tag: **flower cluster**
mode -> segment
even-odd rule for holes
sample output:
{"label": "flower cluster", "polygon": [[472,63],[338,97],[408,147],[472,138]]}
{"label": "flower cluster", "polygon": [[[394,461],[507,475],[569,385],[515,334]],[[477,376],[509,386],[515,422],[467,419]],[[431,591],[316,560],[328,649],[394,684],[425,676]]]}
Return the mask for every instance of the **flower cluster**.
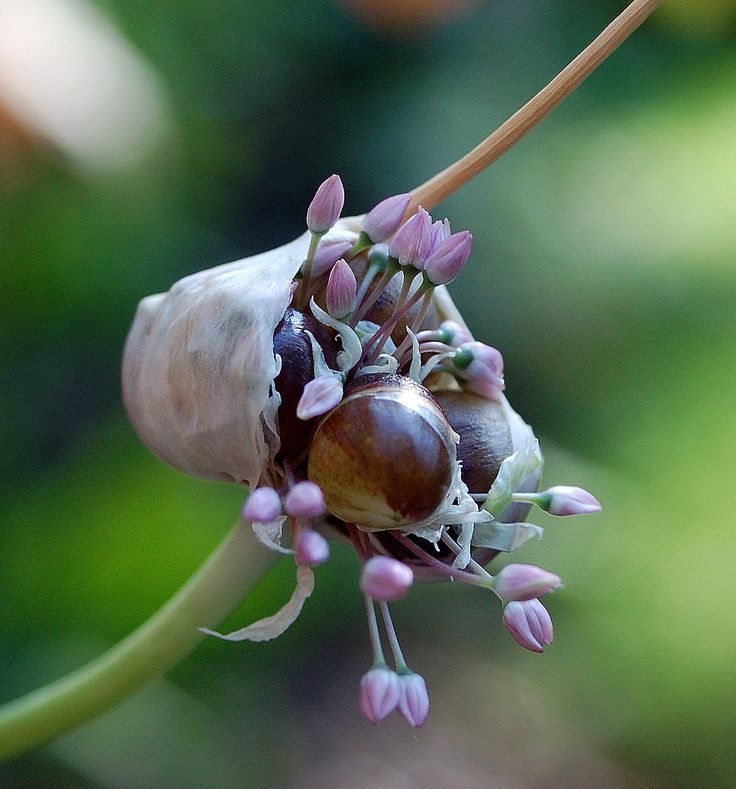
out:
{"label": "flower cluster", "polygon": [[[503,360],[499,351],[474,339],[449,301],[442,287],[459,275],[469,259],[473,237],[468,231],[452,232],[448,219],[435,220],[420,206],[412,214],[409,194],[390,196],[365,215],[355,229],[339,227],[345,189],[336,174],[321,184],[307,212],[309,246],[289,289],[291,303],[273,335],[275,374],[260,421],[271,442],[260,485],[249,496],[242,513],[264,546],[295,557],[298,585],[290,601],[275,615],[223,637],[229,640],[264,640],[281,634],[299,614],[315,583],[312,568],[329,558],[326,535],[351,542],[362,564],[360,586],[365,602],[374,663],[360,683],[360,709],[374,725],[396,709],[411,726],[420,726],[428,716],[429,699],[424,679],[407,666],[387,605],[403,597],[416,579],[452,578],[492,592],[503,602],[503,622],[519,645],[540,653],[553,639],[552,621],[540,598],[562,586],[559,576],[532,565],[511,563],[494,576],[484,566],[499,553],[513,551],[543,531],[524,520],[532,504],[558,516],[599,511],[597,499],[580,488],[557,486],[538,493],[543,458],[533,432],[510,407],[504,395]],[[292,548],[282,546],[283,531],[288,520]],[[388,643],[394,667],[390,669],[383,644]]]}

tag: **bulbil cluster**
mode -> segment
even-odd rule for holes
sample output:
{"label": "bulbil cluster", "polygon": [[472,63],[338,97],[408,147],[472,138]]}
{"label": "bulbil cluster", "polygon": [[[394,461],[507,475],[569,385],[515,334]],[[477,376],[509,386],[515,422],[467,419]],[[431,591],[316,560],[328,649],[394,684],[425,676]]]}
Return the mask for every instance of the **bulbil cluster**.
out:
{"label": "bulbil cluster", "polygon": [[360,708],[373,724],[396,710],[414,727],[425,721],[430,704],[424,679],[407,666],[390,614],[388,604],[404,596],[415,580],[455,579],[494,593],[502,600],[504,625],[521,646],[540,653],[553,639],[552,621],[540,598],[562,585],[559,577],[535,566],[511,563],[494,576],[485,567],[498,553],[514,551],[543,530],[525,520],[532,504],[558,516],[599,511],[597,499],[580,488],[558,486],[539,493],[542,458],[535,435],[504,397],[503,359],[499,351],[473,338],[444,287],[461,273],[469,258],[473,239],[468,231],[453,232],[447,219],[435,220],[407,194],[388,197],[360,219],[340,219],[345,196],[339,176],[333,175],[320,186],[307,211],[307,234],[282,248],[183,278],[170,291],[142,300],[126,345],[123,370],[124,398],[131,421],[152,451],[189,474],[246,484],[252,489],[242,514],[264,546],[295,557],[297,585],[289,602],[273,615],[227,635],[205,631],[228,640],[268,640],[281,634],[295,620],[314,587],[314,568],[329,558],[328,537],[352,543],[362,566],[360,585],[365,601],[373,663],[360,684]]}
{"label": "bulbil cluster", "polygon": [[[405,595],[416,578],[453,578],[493,591],[504,603],[503,620],[512,636],[525,648],[541,652],[553,639],[551,618],[539,598],[561,586],[560,577],[532,565],[508,564],[495,578],[483,566],[499,552],[514,550],[542,530],[522,521],[533,503],[554,514],[578,514],[601,509],[594,497],[578,488],[560,487],[537,493],[542,459],[531,429],[512,411],[504,397],[503,359],[498,350],[473,339],[463,323],[439,318],[434,291],[458,277],[470,257],[473,236],[467,231],[452,232],[448,219],[435,220],[421,207],[405,221],[410,195],[389,196],[362,218],[358,232],[349,237],[328,237],[343,211],[344,193],[340,178],[334,174],[320,186],[306,214],[310,240],[307,254],[293,282],[291,304],[274,334],[274,350],[281,364],[273,385],[280,398],[277,414],[280,443],[273,462],[283,483],[279,491],[267,485],[253,491],[243,511],[263,543],[278,551],[293,551],[300,574],[328,558],[323,533],[351,541],[362,563],[360,586],[365,598],[373,661],[360,686],[360,710],[375,724],[396,709],[413,726],[422,725],[429,711],[425,680],[407,666],[387,606]],[[297,615],[304,597],[301,579],[291,605],[274,628],[280,632]],[[375,609],[379,610],[395,670],[387,662]],[[281,547],[282,528],[290,520],[293,550]],[[251,637],[258,623],[225,637],[235,640]]]}

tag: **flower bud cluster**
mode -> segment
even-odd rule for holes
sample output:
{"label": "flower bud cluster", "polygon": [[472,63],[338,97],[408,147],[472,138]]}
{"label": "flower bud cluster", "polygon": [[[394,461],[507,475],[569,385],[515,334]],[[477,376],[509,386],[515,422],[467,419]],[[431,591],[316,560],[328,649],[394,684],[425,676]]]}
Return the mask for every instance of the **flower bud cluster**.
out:
{"label": "flower bud cluster", "polygon": [[[431,706],[424,677],[408,669],[388,607],[406,596],[417,578],[448,578],[494,592],[503,602],[503,624],[522,647],[538,653],[554,641],[552,619],[540,599],[563,586],[558,575],[530,564],[508,563],[494,577],[483,566],[498,553],[513,551],[542,529],[521,521],[532,503],[556,516],[598,512],[601,504],[583,488],[559,485],[538,493],[542,459],[536,437],[504,400],[504,362],[500,351],[474,339],[460,318],[446,320],[453,310],[441,310],[442,294],[435,289],[454,280],[467,264],[474,239],[468,230],[453,233],[448,219],[434,220],[422,206],[409,216],[412,196],[400,193],[380,201],[357,225],[338,221],[346,198],[340,178],[333,174],[320,185],[307,211],[308,251],[302,243],[292,270],[292,302],[271,347],[272,360],[281,371],[272,380],[271,396],[258,418],[278,435],[268,445],[269,458],[254,478],[284,482],[282,488],[256,487],[244,505],[243,514],[264,546],[295,556],[298,584],[289,602],[276,614],[224,638],[262,640],[281,634],[294,620],[314,588],[314,568],[329,558],[329,545],[320,531],[329,528],[352,543],[363,567],[358,584],[365,598],[373,665],[360,682],[359,707],[373,725],[397,711],[413,728],[424,724]],[[281,533],[288,518],[293,549],[281,547]],[[389,668],[383,649],[388,644],[394,668]],[[449,373],[460,384],[444,387]]]}
{"label": "flower bud cluster", "polygon": [[448,219],[433,222],[430,214],[420,206],[416,213],[398,230],[389,247],[389,255],[402,266],[410,266],[423,272],[428,282],[435,286],[449,283],[457,277],[466,264],[472,249],[472,235],[468,230],[452,234]]}
{"label": "flower bud cluster", "polygon": [[244,519],[250,521],[258,523],[267,523],[273,521],[284,513],[294,518],[310,519],[322,516],[327,512],[324,496],[318,485],[313,482],[305,480],[297,483],[289,489],[282,503],[282,497],[277,491],[269,487],[261,487],[252,492],[244,505],[242,514]]}
{"label": "flower bud cluster", "polygon": [[430,702],[424,678],[420,675],[407,669],[399,673],[392,671],[384,664],[378,664],[363,676],[360,685],[359,705],[362,713],[370,722],[376,725],[396,709],[413,728],[422,726],[429,714]]}

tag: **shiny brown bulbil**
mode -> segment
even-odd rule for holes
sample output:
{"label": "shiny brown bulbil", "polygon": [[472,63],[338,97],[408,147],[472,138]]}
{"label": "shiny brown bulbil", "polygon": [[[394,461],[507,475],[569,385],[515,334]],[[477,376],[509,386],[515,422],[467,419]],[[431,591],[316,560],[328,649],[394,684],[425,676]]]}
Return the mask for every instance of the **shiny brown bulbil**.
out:
{"label": "shiny brown bulbil", "polygon": [[502,461],[513,452],[512,436],[506,417],[500,404],[470,392],[462,391],[435,392],[435,397],[441,406],[450,424],[460,437],[460,443],[457,450],[458,459],[462,464],[462,477],[471,492],[484,493],[488,491],[496,477]]}
{"label": "shiny brown bulbil", "polygon": [[314,378],[314,371],[312,347],[308,332],[312,334],[322,348],[328,366],[335,367],[335,344],[323,326],[310,315],[289,307],[274,333],[274,353],[280,355],[282,361],[281,370],[275,381],[275,386],[281,397],[281,404],[278,411],[281,456],[292,461],[299,458],[306,450],[317,425],[318,419],[302,420],[296,416],[296,410],[306,384]]}
{"label": "shiny brown bulbil", "polygon": [[348,523],[354,523],[367,530],[394,529],[421,522],[433,515],[444,502],[450,489],[456,462],[455,435],[435,399],[424,387],[403,376],[374,374],[360,377],[339,405],[324,418],[317,428],[309,453],[308,477],[322,488],[330,513]]}

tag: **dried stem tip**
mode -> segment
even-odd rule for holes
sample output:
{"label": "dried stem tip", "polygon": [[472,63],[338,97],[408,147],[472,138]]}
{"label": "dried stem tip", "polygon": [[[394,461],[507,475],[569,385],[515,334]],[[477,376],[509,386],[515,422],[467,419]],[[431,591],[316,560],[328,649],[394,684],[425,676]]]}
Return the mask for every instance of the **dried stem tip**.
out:
{"label": "dried stem tip", "polygon": [[421,204],[430,210],[455,192],[463,185],[492,164],[519,141],[522,137],[556,108],[611,54],[633,33],[660,4],[662,0],[634,0],[603,32],[545,87],[474,149],[457,161],[412,191],[409,213]]}

